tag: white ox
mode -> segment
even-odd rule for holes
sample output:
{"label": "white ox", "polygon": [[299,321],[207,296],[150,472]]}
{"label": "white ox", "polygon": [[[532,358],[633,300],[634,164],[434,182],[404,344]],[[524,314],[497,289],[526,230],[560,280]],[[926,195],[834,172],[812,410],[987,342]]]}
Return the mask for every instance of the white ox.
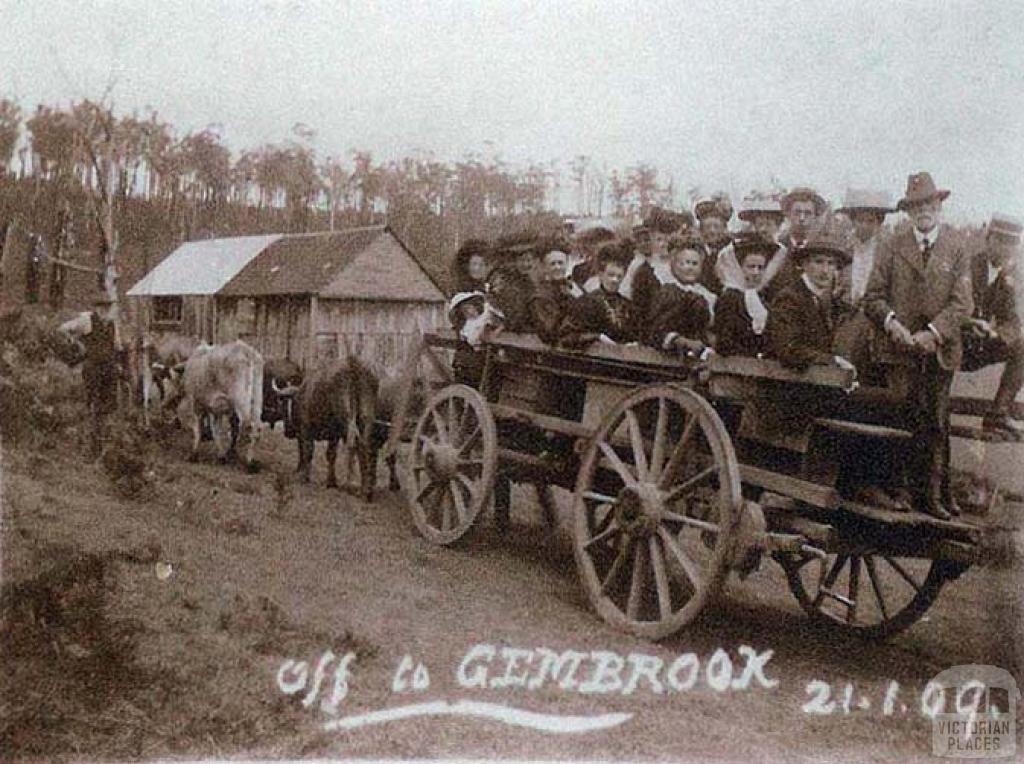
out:
{"label": "white ox", "polygon": [[247,442],[243,463],[251,471],[257,469],[253,454],[260,433],[263,402],[263,385],[264,361],[260,353],[240,339],[230,344],[213,346],[203,343],[194,350],[184,365],[182,385],[187,404],[187,418],[193,437],[189,461],[196,460],[202,435],[202,420],[205,415],[209,415],[215,441],[221,447],[225,424],[231,429],[231,442],[227,449],[221,448],[221,458],[225,460],[234,454],[239,438]]}

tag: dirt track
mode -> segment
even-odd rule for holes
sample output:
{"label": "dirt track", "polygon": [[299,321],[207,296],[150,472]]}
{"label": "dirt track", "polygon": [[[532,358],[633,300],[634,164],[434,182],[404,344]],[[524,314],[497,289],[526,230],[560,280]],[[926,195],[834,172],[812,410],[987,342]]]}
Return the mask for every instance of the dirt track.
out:
{"label": "dirt track", "polygon": [[[399,495],[384,495],[371,505],[325,487],[319,460],[312,487],[290,483],[295,447],[275,432],[258,449],[266,468],[255,477],[212,462],[188,465],[177,442],[155,467],[155,488],[146,500],[119,499],[99,469],[65,453],[33,454],[12,449],[3,454],[3,567],[6,587],[5,646],[22,658],[5,669],[0,744],[5,756],[274,756],[586,758],[590,759],[903,760],[931,758],[931,722],[919,713],[920,694],[930,678],[951,664],[990,663],[1021,673],[1013,642],[1021,642],[1020,576],[1011,570],[974,569],[947,587],[924,620],[886,645],[840,641],[810,626],[787,590],[781,571],[769,561],[745,582],[732,581],[725,599],[700,623],[668,641],[653,645],[610,629],[591,611],[576,576],[565,500],[556,533],[545,530],[527,489],[514,492],[513,533],[500,539],[486,516],[475,538],[460,549],[437,548],[417,537]],[[687,652],[699,661],[700,675],[693,688],[672,693],[663,669],[660,692],[642,677],[633,692],[585,693],[546,681],[538,687],[463,688],[456,671],[469,649],[478,644],[509,648],[639,653],[660,659],[666,668]],[[607,730],[554,735],[479,718],[426,716],[348,730],[324,731],[325,721],[412,703],[461,700],[498,704],[543,714],[576,715],[629,714],[628,720]],[[306,689],[285,695],[277,683],[285,660],[307,661],[309,677],[328,648],[337,656],[354,653],[348,692],[334,715],[320,708],[333,689],[335,660],[328,664],[321,690],[306,708]],[[712,690],[705,672],[717,649],[729,656],[737,680],[745,664],[741,646],[773,653],[763,669],[771,689],[754,679],[746,689]],[[101,560],[95,591],[103,611],[74,610],[76,591],[38,575],[68,562],[81,582],[89,561]],[[429,688],[393,693],[394,673],[406,654],[429,670]],[[813,679],[830,683],[835,709],[825,716],[804,712]],[[505,666],[498,658],[469,664],[500,680]],[[892,681],[898,682],[891,715],[884,714],[883,701]],[[847,683],[852,684],[848,714],[841,706]],[[55,616],[40,603],[48,596],[58,603]],[[56,723],[44,727],[36,717],[46,710]]]}

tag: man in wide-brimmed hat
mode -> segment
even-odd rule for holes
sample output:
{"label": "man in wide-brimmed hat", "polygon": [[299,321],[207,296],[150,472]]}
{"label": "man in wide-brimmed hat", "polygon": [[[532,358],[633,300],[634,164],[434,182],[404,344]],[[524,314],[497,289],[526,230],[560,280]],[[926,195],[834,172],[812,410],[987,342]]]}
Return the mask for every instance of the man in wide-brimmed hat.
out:
{"label": "man in wide-brimmed hat", "polygon": [[906,470],[911,495],[898,497],[902,505],[908,498],[916,509],[946,520],[957,509],[949,488],[949,396],[954,371],[960,366],[963,351],[960,326],[971,313],[973,304],[970,279],[970,258],[953,233],[940,224],[942,202],[951,192],[938,188],[928,172],[909,175],[905,195],[896,206],[910,217],[912,228],[880,243],[864,297],[864,309],[869,319],[886,336],[881,347],[883,358],[908,367],[907,422],[913,431]]}
{"label": "man in wide-brimmed hat", "polygon": [[1012,405],[1024,384],[1024,343],[1017,299],[1023,225],[1022,220],[997,212],[992,217],[987,229],[984,250],[973,258],[971,272],[974,312],[965,322],[963,329],[964,350],[963,369],[973,371],[995,363],[1005,363],[993,407],[983,418],[983,429],[1017,435],[1023,431],[1011,418]]}

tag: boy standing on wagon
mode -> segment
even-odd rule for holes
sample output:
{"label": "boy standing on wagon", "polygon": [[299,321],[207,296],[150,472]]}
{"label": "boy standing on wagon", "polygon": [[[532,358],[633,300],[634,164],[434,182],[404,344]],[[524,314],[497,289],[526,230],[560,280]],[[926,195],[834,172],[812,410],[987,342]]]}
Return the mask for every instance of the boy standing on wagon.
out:
{"label": "boy standing on wagon", "polygon": [[803,372],[812,364],[830,364],[846,369],[855,369],[852,363],[832,352],[838,307],[832,293],[836,272],[848,259],[846,248],[832,230],[825,229],[818,232],[807,241],[804,246],[791,253],[795,267],[801,270],[800,276],[779,292],[771,303],[768,322],[768,341],[772,353],[784,367]]}

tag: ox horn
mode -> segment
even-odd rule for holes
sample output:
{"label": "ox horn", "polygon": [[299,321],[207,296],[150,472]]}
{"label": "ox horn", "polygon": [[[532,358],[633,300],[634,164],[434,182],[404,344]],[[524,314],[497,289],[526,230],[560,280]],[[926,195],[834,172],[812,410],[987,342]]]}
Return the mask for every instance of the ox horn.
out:
{"label": "ox horn", "polygon": [[274,392],[280,397],[290,397],[295,395],[298,391],[299,387],[292,385],[287,385],[284,387],[279,387],[277,383],[276,379],[271,379],[271,386]]}

